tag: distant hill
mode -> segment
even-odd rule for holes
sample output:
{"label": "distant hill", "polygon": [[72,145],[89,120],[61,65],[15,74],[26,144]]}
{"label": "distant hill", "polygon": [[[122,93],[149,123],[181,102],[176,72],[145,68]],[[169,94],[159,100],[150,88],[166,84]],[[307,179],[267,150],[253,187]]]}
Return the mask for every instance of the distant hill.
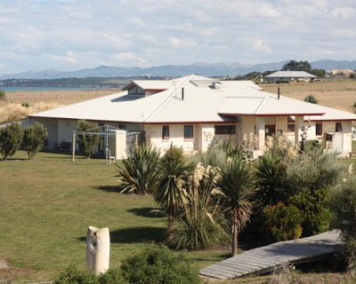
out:
{"label": "distant hill", "polygon": [[[31,71],[15,74],[4,75],[0,76],[0,80],[9,79],[47,79],[70,78],[104,77],[123,77],[146,76],[175,77],[194,73],[196,74],[208,76],[232,76],[243,75],[255,71],[262,72],[270,70],[280,70],[287,61],[278,62],[254,65],[248,65],[236,63],[229,64],[219,63],[208,64],[204,63],[199,63],[188,65],[172,65],[156,66],[144,68],[138,67],[126,67],[100,66],[90,69],[84,69],[70,72],[53,69],[37,72]],[[312,68],[316,68],[328,70],[340,68],[345,69],[356,69],[356,61],[318,60],[320,61],[311,62]]]}

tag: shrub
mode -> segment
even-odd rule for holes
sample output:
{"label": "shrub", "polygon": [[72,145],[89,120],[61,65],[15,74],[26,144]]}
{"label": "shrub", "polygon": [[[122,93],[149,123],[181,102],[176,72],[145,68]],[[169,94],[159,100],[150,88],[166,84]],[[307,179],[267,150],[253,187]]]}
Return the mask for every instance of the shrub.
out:
{"label": "shrub", "polygon": [[89,271],[85,270],[78,270],[75,266],[71,266],[68,268],[55,279],[54,284],[74,284],[72,283],[81,284],[98,284],[97,278],[91,273]]}
{"label": "shrub", "polygon": [[75,266],[71,266],[68,268],[55,279],[54,284],[128,284],[123,278],[120,270],[116,269],[109,269],[106,273],[96,276],[90,272],[86,270],[78,270]]}
{"label": "shrub", "polygon": [[37,153],[39,151],[42,149],[45,140],[48,135],[48,133],[46,129],[43,124],[36,122],[36,123],[32,125],[25,128],[24,131],[22,146],[25,151],[26,149],[29,159],[33,159]]}
{"label": "shrub", "polygon": [[158,173],[159,175],[158,166],[160,154],[160,151],[150,145],[143,144],[143,145],[138,146],[130,149],[127,159],[122,160],[122,165],[118,165],[118,169],[122,188],[124,189],[120,192],[134,192],[137,194],[141,194],[152,193],[157,186],[158,182]]}
{"label": "shrub", "polygon": [[296,239],[300,237],[302,233],[302,228],[301,223],[303,219],[298,208],[294,205],[286,206],[282,203],[279,203],[276,205],[267,206],[264,210],[264,215],[266,219],[265,224],[266,229],[271,235],[274,240],[279,241],[283,241],[287,240]]}
{"label": "shrub", "polygon": [[304,100],[306,102],[314,104],[318,104],[318,101],[314,95],[307,95]]}
{"label": "shrub", "polygon": [[2,155],[4,160],[6,160],[8,156],[9,157],[13,156],[20,145],[22,140],[23,134],[23,132],[19,124],[15,123],[13,123],[3,128],[0,128],[0,152]]}
{"label": "shrub", "polygon": [[124,279],[130,283],[145,284],[151,284],[155,283],[166,284],[190,284],[201,283],[197,270],[192,266],[190,261],[180,254],[176,254],[172,252],[167,248],[163,246],[150,246],[142,252],[123,261],[121,268]]}
{"label": "shrub", "polygon": [[6,96],[5,91],[1,90],[0,91],[0,100],[5,100],[6,98]]}
{"label": "shrub", "polygon": [[[81,150],[83,151],[87,158],[90,158],[92,154],[93,154],[100,139],[99,135],[93,134],[88,135],[84,134],[79,134],[78,137],[78,142]],[[78,122],[78,126],[77,131],[88,132],[98,131],[98,124],[96,123],[90,122],[83,120],[79,120]]]}
{"label": "shrub", "polygon": [[29,108],[30,106],[31,105],[27,102],[23,102],[21,103],[22,107]]}

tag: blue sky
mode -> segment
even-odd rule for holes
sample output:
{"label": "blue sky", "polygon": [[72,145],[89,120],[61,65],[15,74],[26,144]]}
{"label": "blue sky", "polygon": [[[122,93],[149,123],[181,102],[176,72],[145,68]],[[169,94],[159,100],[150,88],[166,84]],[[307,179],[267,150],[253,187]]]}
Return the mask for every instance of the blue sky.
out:
{"label": "blue sky", "polygon": [[255,0],[242,1],[238,0],[49,0],[0,0],[0,75],[31,70],[35,71],[54,68],[68,71],[105,65],[116,66],[153,66],[169,64],[214,63],[218,62],[251,64],[271,62],[293,59],[304,60],[333,59],[356,60],[356,0],[273,0],[269,1]]}

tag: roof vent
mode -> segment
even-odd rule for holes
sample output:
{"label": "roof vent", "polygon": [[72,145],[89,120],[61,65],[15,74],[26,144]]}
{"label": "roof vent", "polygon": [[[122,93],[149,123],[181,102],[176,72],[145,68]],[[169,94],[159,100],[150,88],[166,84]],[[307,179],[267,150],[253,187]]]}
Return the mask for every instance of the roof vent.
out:
{"label": "roof vent", "polygon": [[221,83],[217,81],[213,81],[211,85],[211,88],[214,89],[220,89],[221,87]]}

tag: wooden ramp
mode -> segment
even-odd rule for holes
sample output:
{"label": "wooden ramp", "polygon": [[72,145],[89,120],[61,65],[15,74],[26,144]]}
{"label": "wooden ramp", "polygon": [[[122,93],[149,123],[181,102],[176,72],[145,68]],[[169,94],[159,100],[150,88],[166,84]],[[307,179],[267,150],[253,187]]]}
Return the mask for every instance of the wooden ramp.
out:
{"label": "wooden ramp", "polygon": [[206,277],[218,279],[224,279],[235,278],[243,276],[259,275],[272,272],[278,267],[287,263],[294,264],[306,263],[320,259],[331,257],[335,253],[343,249],[344,244],[340,237],[339,231],[333,230],[311,237],[295,240],[275,243],[271,245],[249,250],[238,255],[201,269],[199,274]]}

